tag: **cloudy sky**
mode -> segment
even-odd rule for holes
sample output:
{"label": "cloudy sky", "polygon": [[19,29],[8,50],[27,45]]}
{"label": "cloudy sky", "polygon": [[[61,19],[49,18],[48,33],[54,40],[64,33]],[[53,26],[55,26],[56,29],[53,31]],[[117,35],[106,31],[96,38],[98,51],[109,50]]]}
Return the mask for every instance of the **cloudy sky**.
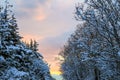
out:
{"label": "cloudy sky", "polygon": [[23,35],[24,39],[24,40],[28,41],[31,39],[36,39],[39,44],[39,52],[43,55],[45,60],[47,61],[51,68],[51,72],[56,73],[54,72],[58,72],[59,67],[58,63],[59,65],[58,61],[55,60],[55,57],[57,57],[63,45],[67,40],[70,35],[75,29],[75,28],[78,23],[74,18],[75,4],[78,4],[76,3],[80,2],[84,0],[9,0],[14,6],[14,11],[16,15],[18,23],[20,30],[19,30],[22,37]]}

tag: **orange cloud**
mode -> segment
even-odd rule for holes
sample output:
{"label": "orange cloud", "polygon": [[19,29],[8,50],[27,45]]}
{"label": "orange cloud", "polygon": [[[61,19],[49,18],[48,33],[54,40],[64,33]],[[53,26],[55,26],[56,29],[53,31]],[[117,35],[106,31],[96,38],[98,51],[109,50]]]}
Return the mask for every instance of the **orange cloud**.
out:
{"label": "orange cloud", "polygon": [[40,21],[44,20],[46,17],[45,15],[40,14],[35,16],[35,20]]}
{"label": "orange cloud", "polygon": [[39,5],[34,11],[35,12],[34,19],[38,21],[40,21],[45,20],[50,13],[51,10],[50,9],[52,4],[52,0],[46,0],[44,4]]}
{"label": "orange cloud", "polygon": [[34,19],[38,21],[41,21],[46,19],[47,15],[44,10],[45,9],[39,7],[35,9],[35,12]]}

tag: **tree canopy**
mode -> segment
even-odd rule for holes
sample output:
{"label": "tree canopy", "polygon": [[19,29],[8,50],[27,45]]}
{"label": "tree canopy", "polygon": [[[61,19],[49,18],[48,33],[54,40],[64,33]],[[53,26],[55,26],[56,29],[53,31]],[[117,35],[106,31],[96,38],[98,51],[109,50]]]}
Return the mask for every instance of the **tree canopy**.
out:
{"label": "tree canopy", "polygon": [[120,78],[120,53],[119,55],[120,51],[120,1],[118,0],[85,0],[85,3],[81,5],[82,4],[78,4],[75,8],[76,8],[75,17],[75,19],[79,21],[82,21],[83,23],[79,25],[78,26],[76,30],[70,37],[68,40],[67,44],[63,47],[63,49],[60,54],[64,59],[61,66],[61,69],[63,73],[63,77],[67,80],[119,80]]}

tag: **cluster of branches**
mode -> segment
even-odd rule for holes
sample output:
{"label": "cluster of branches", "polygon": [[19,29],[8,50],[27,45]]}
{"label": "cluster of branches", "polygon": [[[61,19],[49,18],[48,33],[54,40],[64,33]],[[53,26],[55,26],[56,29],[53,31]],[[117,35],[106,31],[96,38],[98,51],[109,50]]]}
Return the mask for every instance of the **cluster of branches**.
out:
{"label": "cluster of branches", "polygon": [[38,44],[36,40],[32,40],[31,38],[30,42],[24,42],[28,48],[34,51],[38,51]]}
{"label": "cluster of branches", "polygon": [[62,64],[61,69],[63,73],[63,77],[67,80],[119,80],[120,78],[120,1],[118,0],[86,0],[84,4],[76,6],[76,11],[75,16],[76,20],[81,21],[84,23],[79,25],[78,26],[75,32],[71,36],[68,41],[68,42],[64,47],[60,54],[64,59],[62,62]]}

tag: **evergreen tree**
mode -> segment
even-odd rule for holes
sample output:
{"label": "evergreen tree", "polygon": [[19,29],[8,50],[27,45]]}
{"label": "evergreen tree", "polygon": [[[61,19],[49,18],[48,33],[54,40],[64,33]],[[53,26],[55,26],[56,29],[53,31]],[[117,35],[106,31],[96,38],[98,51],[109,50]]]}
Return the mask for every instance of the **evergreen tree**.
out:
{"label": "evergreen tree", "polygon": [[38,50],[38,42],[37,44],[36,40],[32,40],[31,38],[30,43],[26,43],[25,41],[25,43],[29,49],[30,49],[37,52]]}
{"label": "evergreen tree", "polygon": [[1,9],[0,20],[0,24],[1,28],[0,26],[1,30],[0,28],[1,32],[0,30],[1,33],[0,33],[3,40],[7,42],[5,43],[1,43],[4,45],[9,45],[7,44],[11,45],[14,45],[18,43],[20,43],[20,41],[21,37],[19,35],[17,31],[18,29],[16,22],[16,20],[14,16],[14,14],[10,14],[13,12],[10,10],[10,7],[12,7],[12,5],[9,5],[7,1],[6,0],[6,4],[4,9],[5,10]]}
{"label": "evergreen tree", "polygon": [[28,48],[27,45],[20,40],[21,38],[18,33],[18,29],[17,25],[16,20],[10,9],[11,5],[6,1],[6,3],[5,7],[1,8],[0,13],[0,79],[3,80],[52,80],[52,79],[49,72],[49,68],[47,64],[43,61],[43,57],[42,56],[38,56],[41,54],[37,52],[36,45],[38,43],[34,42],[35,44],[34,46],[35,50]]}

